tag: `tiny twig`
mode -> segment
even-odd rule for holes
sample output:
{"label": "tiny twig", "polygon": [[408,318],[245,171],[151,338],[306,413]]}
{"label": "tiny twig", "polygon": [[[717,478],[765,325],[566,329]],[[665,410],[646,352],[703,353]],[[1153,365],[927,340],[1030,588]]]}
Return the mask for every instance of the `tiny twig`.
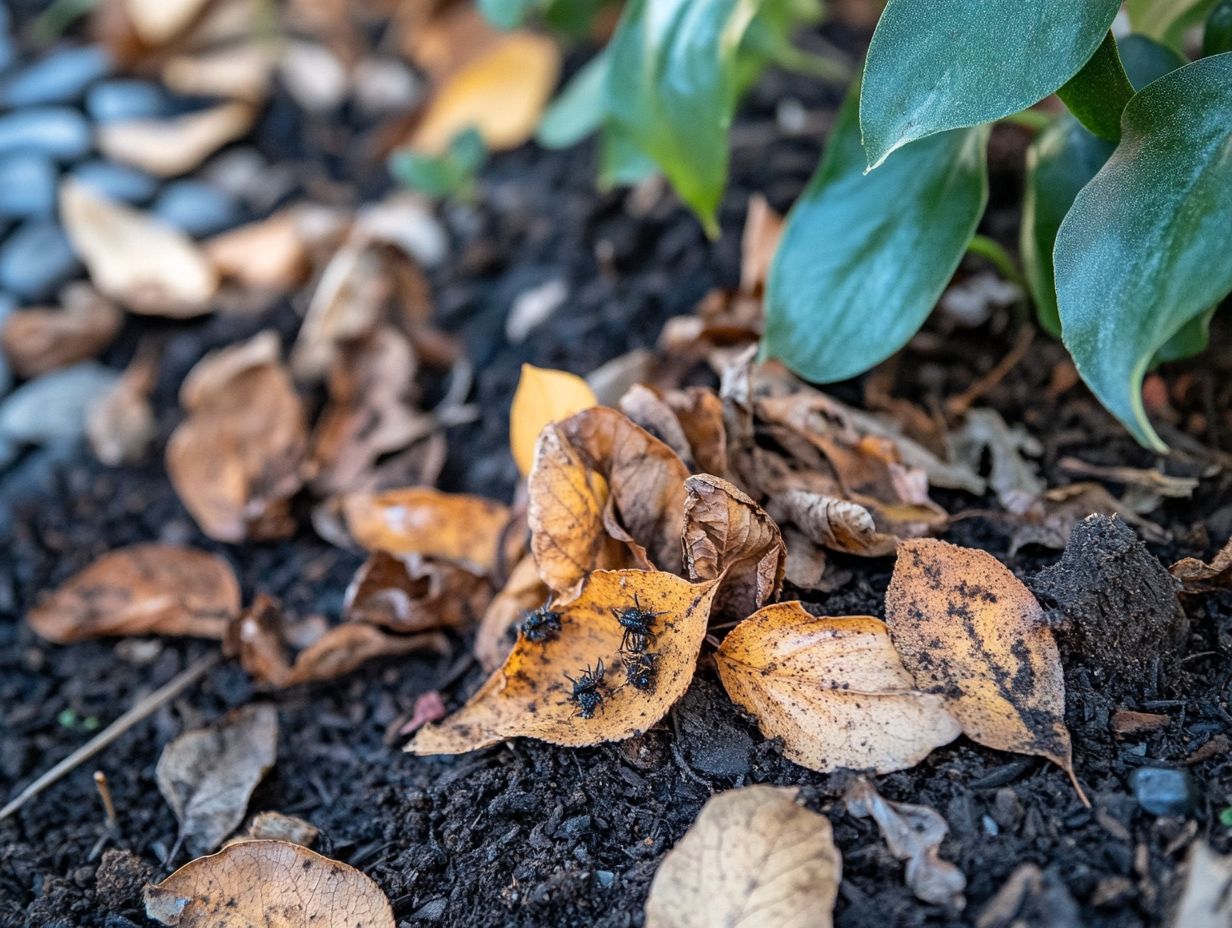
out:
{"label": "tiny twig", "polygon": [[1019,331],[1012,348],[991,371],[979,379],[966,390],[946,401],[945,406],[946,413],[953,417],[961,416],[977,401],[999,384],[1026,355],[1034,339],[1035,329],[1030,326],[1023,326]]}
{"label": "tiny twig", "polygon": [[222,659],[221,653],[215,651],[186,669],[162,687],[143,697],[126,712],[88,742],[48,770],[29,785],[0,811],[0,820],[7,818],[35,796],[108,746],[139,722],[143,720],[201,678]]}
{"label": "tiny twig", "polygon": [[106,775],[102,770],[97,770],[92,774],[104,808],[106,827],[110,830],[115,829],[119,823]]}

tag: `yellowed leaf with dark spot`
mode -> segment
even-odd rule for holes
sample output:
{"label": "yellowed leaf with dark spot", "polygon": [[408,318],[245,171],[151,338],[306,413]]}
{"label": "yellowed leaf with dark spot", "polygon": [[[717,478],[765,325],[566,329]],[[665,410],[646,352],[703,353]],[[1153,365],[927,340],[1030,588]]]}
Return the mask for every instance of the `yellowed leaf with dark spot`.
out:
{"label": "yellowed leaf with dark spot", "polygon": [[842,859],[834,844],[829,819],[796,804],[796,788],[755,785],[720,793],[709,799],[686,834],[665,857],[653,881],[646,904],[646,928],[715,928],[719,926],[746,926],[758,928],[830,928],[842,870]]}
{"label": "yellowed leaf with dark spot", "polygon": [[1063,767],[1082,796],[1073,772],[1070,735],[1064,723],[1065,687],[1058,649],[1041,607],[1026,586],[991,554],[931,539],[902,541],[886,599],[887,623],[895,645],[920,689],[940,694],[968,737],[998,750],[1042,756]]}
{"label": "yellowed leaf with dark spot", "polygon": [[526,555],[520,560],[511,573],[504,587],[493,599],[484,613],[475,639],[474,652],[481,665],[486,671],[491,672],[502,665],[512,648],[516,635],[516,628],[527,612],[544,604],[549,599],[550,591],[540,578],[532,556]]}
{"label": "yellowed leaf with dark spot", "polygon": [[[564,746],[583,746],[622,740],[643,733],[662,718],[690,685],[706,629],[717,581],[693,584],[669,573],[623,570],[593,572],[574,601],[558,604],[560,631],[543,640],[531,641],[522,634],[505,662],[463,707],[441,723],[423,728],[406,749],[418,754],[464,753],[521,735]],[[621,651],[623,630],[612,611],[636,606],[657,614],[651,622],[653,633],[643,652],[654,655],[650,686],[642,688],[627,684]],[[601,662],[605,672],[597,691],[602,698],[589,718],[573,697],[574,685],[566,675],[581,681],[587,669],[597,669]]]}
{"label": "yellowed leaf with dark spot", "polygon": [[357,543],[367,550],[401,555],[414,553],[453,560],[468,564],[483,572],[493,569],[497,563],[504,529],[510,518],[508,507],[498,502],[474,495],[444,493],[429,487],[409,487],[379,492],[359,492],[347,494],[342,503],[347,528]]}
{"label": "yellowed leaf with dark spot", "polygon": [[581,411],[597,405],[595,394],[585,380],[572,373],[523,364],[510,411],[510,439],[512,455],[521,473],[528,476],[533,465],[536,445],[544,428],[550,424],[567,418]]}
{"label": "yellowed leaf with dark spot", "polygon": [[182,928],[299,928],[395,928],[392,909],[376,882],[348,865],[326,858],[300,845],[286,841],[262,840],[235,843],[212,855],[193,860],[157,884],[145,886],[146,915],[160,924]]}
{"label": "yellowed leaf with dark spot", "polygon": [[946,710],[942,697],[920,692],[898,656],[883,622],[868,616],[818,617],[809,614],[798,601],[767,606],[731,630],[715,656],[720,677],[731,698],[754,716],[766,737],[782,738],[786,757],[820,773],[840,768],[869,769],[882,773],[911,767],[960,734],[960,725]]}
{"label": "yellowed leaf with dark spot", "polygon": [[683,536],[685,566],[692,580],[712,580],[727,572],[717,594],[714,610],[717,615],[742,619],[778,595],[783,582],[786,560],[786,549],[777,525],[752,499],[727,481],[707,474],[691,476],[686,482],[685,522]]}
{"label": "yellowed leaf with dark spot", "polygon": [[102,636],[160,634],[222,638],[228,621],[240,612],[240,588],[229,563],[211,553],[173,545],[149,543],[120,548],[104,555],[72,577],[28,613],[27,622],[39,636],[61,644]]}

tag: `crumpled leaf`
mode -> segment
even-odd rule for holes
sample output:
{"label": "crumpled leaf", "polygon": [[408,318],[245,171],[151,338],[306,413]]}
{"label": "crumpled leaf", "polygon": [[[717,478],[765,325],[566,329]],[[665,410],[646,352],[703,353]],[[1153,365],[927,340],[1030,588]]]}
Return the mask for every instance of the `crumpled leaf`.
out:
{"label": "crumpled leaf", "polygon": [[2,345],[13,370],[22,378],[32,378],[56,369],[95,357],[110,344],[120,328],[123,318],[118,308],[88,285],[79,283],[65,288],[61,308],[36,308],[20,309],[9,314],[3,322]]}
{"label": "crumpled leaf", "polygon": [[1143,517],[1113,496],[1101,483],[1081,482],[1046,490],[1032,508],[1022,515],[1024,520],[1012,532],[1010,550],[1011,556],[1025,545],[1034,544],[1058,550],[1065,548],[1075,526],[1090,514],[1118,515],[1134,527],[1147,541],[1160,542],[1171,537],[1161,526]]}
{"label": "crumpled leaf", "polygon": [[139,461],[145,454],[157,431],[153,408],[150,398],[157,375],[158,358],[156,352],[145,350],[139,352],[119,380],[93,404],[87,412],[86,429],[91,448],[102,463],[113,466]]}
{"label": "crumpled leaf", "polygon": [[730,632],[714,656],[721,680],[732,699],[757,719],[760,729],[768,738],[781,738],[787,758],[823,773],[843,767],[877,770],[878,774],[908,768],[922,760],[933,750],[960,735],[960,724],[947,712],[943,697],[919,691],[895,650],[884,623],[868,616],[815,617],[797,601],[765,606]]}
{"label": "crumpled leaf", "polygon": [[277,334],[266,330],[248,341],[209,353],[189,373],[179,395],[187,416],[172,434],[167,447],[167,471],[179,497],[203,531],[213,539],[229,542],[286,537],[295,529],[290,513],[290,498],[301,488],[308,439],[303,408],[289,375],[280,361]]}
{"label": "crumpled leaf", "polygon": [[691,580],[713,580],[725,575],[717,594],[714,608],[715,614],[742,619],[778,595],[783,581],[786,558],[786,549],[777,525],[752,499],[730,483],[707,474],[691,476],[685,482],[686,494],[683,537],[685,567]]}
{"label": "crumpled leaf", "polygon": [[444,628],[462,629],[475,625],[492,596],[492,590],[484,577],[475,574],[454,563],[413,554],[400,557],[377,551],[362,565],[346,591],[343,606],[344,621],[365,622],[402,634]]}
{"label": "crumpled leaf", "polygon": [[697,470],[689,442],[677,415],[664,399],[653,389],[643,384],[634,384],[620,399],[620,410],[634,422],[670,447],[681,459],[689,470]]}
{"label": "crumpled leaf", "polygon": [[[693,584],[667,573],[632,570],[599,571],[590,574],[575,600],[553,606],[560,614],[560,631],[544,640],[530,641],[522,634],[506,661],[462,708],[440,724],[424,727],[406,749],[420,755],[464,753],[521,735],[564,746],[584,746],[629,738],[642,733],[663,718],[691,682],[706,629],[717,581]],[[622,628],[611,610],[633,607],[637,603],[646,611],[664,613],[653,618],[654,636],[645,650],[656,655],[651,685],[645,689],[622,684]],[[565,674],[580,680],[586,668],[597,668],[601,661],[606,673],[600,692],[605,695],[592,717],[583,717],[571,695],[574,685]]]}
{"label": "crumpled leaf", "polygon": [[119,302],[135,313],[187,319],[208,312],[219,283],[215,270],[199,248],[180,231],[145,213],[104,198],[72,177],[60,185],[60,214],[75,249],[87,267],[91,280],[101,293]]}
{"label": "crumpled leaf", "polygon": [[1214,592],[1232,587],[1232,539],[1230,539],[1208,564],[1197,558],[1184,558],[1172,565],[1169,569],[1173,576],[1180,580],[1185,593]]}
{"label": "crumpled leaf", "polygon": [[482,667],[490,673],[504,663],[516,639],[515,626],[523,620],[527,612],[545,603],[549,599],[550,591],[540,578],[533,556],[528,554],[521,559],[510,573],[504,587],[492,600],[484,614],[475,638],[474,652]]}
{"label": "crumpled leaf", "polygon": [[265,811],[254,815],[243,832],[232,837],[225,843],[224,847],[240,842],[262,840],[276,840],[289,842],[308,848],[314,843],[319,834],[319,830],[315,825],[301,818],[272,811]]}
{"label": "crumpled leaf", "polygon": [[1188,856],[1186,865],[1187,873],[1180,901],[1169,924],[1173,928],[1226,928],[1232,921],[1232,855],[1221,856],[1215,853],[1205,841],[1198,840],[1193,846]]}
{"label": "crumpled leaf", "polygon": [[105,554],[61,585],[27,614],[27,622],[36,633],[47,640],[64,644],[101,636],[159,634],[222,638],[227,622],[240,612],[240,587],[230,564],[215,555],[185,547],[156,543],[144,543],[121,548]]}
{"label": "crumpled leaf", "polygon": [[1044,493],[1047,484],[1039,477],[1037,467],[1027,462],[1022,455],[1037,457],[1043,452],[1043,446],[1020,426],[1011,428],[994,409],[973,409],[968,412],[962,427],[950,435],[956,460],[970,468],[972,472],[978,472],[980,459],[987,452],[991,460],[989,484],[1003,507],[1010,512],[1023,513]]}
{"label": "crumpled leaf", "polygon": [[253,124],[256,111],[252,106],[241,102],[228,102],[209,108],[165,119],[138,119],[108,122],[98,125],[96,141],[100,151],[110,159],[128,164],[159,177],[172,177],[192,171],[222,146],[245,134]]}
{"label": "crumpled leaf", "polygon": [[533,464],[536,444],[544,427],[559,421],[598,404],[594,393],[585,380],[568,372],[535,367],[524,363],[510,410],[510,441],[512,454],[520,472],[525,476],[530,473]]}
{"label": "crumpled leaf", "polygon": [[478,572],[486,572],[495,568],[500,558],[505,528],[511,517],[507,506],[501,503],[474,495],[444,493],[429,487],[409,487],[379,492],[361,492],[346,494],[342,506],[348,530],[357,543],[366,550],[400,555],[413,553],[457,561],[469,565]]}
{"label": "crumpled leaf", "polygon": [[892,802],[881,797],[868,779],[861,777],[848,788],[844,797],[848,813],[857,818],[871,817],[875,820],[891,852],[897,859],[906,861],[906,882],[916,896],[923,901],[961,911],[965,906],[964,890],[966,885],[965,876],[956,866],[940,858],[940,845],[948,832],[948,824],[938,812],[927,806]]}
{"label": "crumpled leaf", "polygon": [[392,909],[375,881],[347,865],[324,857],[294,843],[264,840],[234,844],[213,855],[191,861],[157,884],[145,887],[146,916],[161,924],[181,928],[300,928],[307,925],[319,928],[395,928]]}
{"label": "crumpled leaf", "polygon": [[646,928],[709,928],[740,925],[786,928],[830,928],[841,876],[842,860],[834,844],[829,819],[796,804],[796,788],[755,785],[716,794],[705,803],[695,822],[663,860],[651,886],[646,905]]}
{"label": "crumpled leaf", "polygon": [[213,237],[204,243],[205,253],[220,275],[245,287],[283,293],[289,291],[302,282],[309,269],[308,241],[301,227],[302,218],[293,210],[284,210],[265,219],[230,230]]}
{"label": "crumpled leaf", "polygon": [[560,593],[570,590],[592,569],[619,567],[631,562],[679,574],[683,569],[680,539],[684,520],[685,480],[690,474],[674,452],[618,411],[597,406],[544,429],[536,448],[535,461],[528,483],[528,521],[531,532],[531,549],[545,584]]}
{"label": "crumpled leaf", "polygon": [[993,749],[1044,756],[1068,773],[1084,803],[1085,798],[1073,773],[1070,736],[1064,722],[1065,688],[1058,648],[1039,603],[1022,582],[990,554],[932,539],[903,541],[886,597],[887,624],[895,646],[920,689],[940,694],[968,737]]}
{"label": "crumpled leaf", "polygon": [[862,556],[875,557],[892,554],[897,548],[898,540],[895,536],[878,531],[873,516],[862,506],[853,502],[800,489],[790,489],[771,499],[769,503],[773,516],[779,521],[793,523],[807,539],[816,544],[829,549]]}
{"label": "crumpled leaf", "polygon": [[262,703],[235,709],[207,727],[185,732],[164,747],[156,768],[157,786],[180,822],[180,839],[193,856],[214,851],[242,822],[252,792],[275,762],[278,736],[278,714],[274,706]]}

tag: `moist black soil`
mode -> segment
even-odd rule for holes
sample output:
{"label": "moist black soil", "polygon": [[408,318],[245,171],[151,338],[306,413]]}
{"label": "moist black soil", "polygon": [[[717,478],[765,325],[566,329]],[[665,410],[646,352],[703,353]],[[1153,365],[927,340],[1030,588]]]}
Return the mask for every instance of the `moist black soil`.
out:
{"label": "moist black soil", "polygon": [[[841,797],[851,774],[818,775],[792,764],[727,700],[706,661],[692,690],[663,723],[637,740],[578,751],[519,741],[458,757],[414,758],[386,734],[422,692],[440,688],[450,708],[459,705],[483,678],[461,636],[448,655],[380,661],[343,680],[262,695],[237,667],[225,665],[0,826],[0,925],[123,927],[145,924],[139,887],[177,865],[175,816],[157,794],[153,771],[161,749],[177,733],[254,699],[272,699],[282,720],[278,762],[256,793],[250,809],[298,814],[321,828],[320,851],[369,873],[389,895],[401,926],[620,926],[641,924],[644,898],[659,862],[713,793],[747,783],[797,784],[809,805],[830,817],[845,866],[835,923],[843,928],[972,925],[1019,865],[1035,864],[1015,925],[1132,928],[1165,924],[1187,846],[1200,837],[1227,853],[1232,841],[1219,813],[1232,802],[1227,699],[1232,670],[1232,596],[1183,599],[1187,629],[1167,660],[1149,661],[1132,692],[1102,689],[1097,674],[1110,655],[1067,650],[1075,768],[1094,805],[1085,808],[1061,771],[1039,759],[1002,754],[961,739],[912,769],[875,779],[890,799],[934,806],[951,825],[943,851],[969,878],[966,910],[951,911],[916,900],[872,824],[847,815]],[[839,93],[806,79],[771,74],[747,103],[735,132],[734,178],[722,211],[724,238],[713,244],[671,198],[643,208],[626,192],[596,193],[592,148],[553,154],[530,147],[492,160],[474,210],[442,209],[456,242],[451,259],[431,276],[442,326],[462,336],[475,366],[480,421],[452,430],[443,487],[511,498],[517,477],[507,450],[507,406],[522,361],[584,373],[631,348],[652,346],[665,319],[691,311],[707,290],[739,280],[738,232],[750,191],[764,190],[775,208],[789,207],[817,161],[821,135],[785,138],[774,122],[775,105],[790,96],[825,124]],[[220,546],[201,535],[167,483],[160,446],[147,465],[109,471],[81,452],[31,452],[0,480],[0,719],[0,781],[7,796],[215,645],[162,639],[52,646],[34,636],[20,618],[41,594],[113,547],[154,538],[188,543],[222,553],[237,568],[247,600],[260,591],[279,597],[292,614],[335,616],[360,556],[323,543],[307,526],[283,543]],[[1057,464],[1066,455],[1098,464],[1154,465],[1079,386],[1057,394],[1048,387],[1064,351],[1039,336],[1027,357],[981,400],[1044,443],[1043,471],[1052,486],[1072,480]],[[971,386],[1010,350],[1017,327],[1010,313],[996,313],[973,330],[935,319],[893,365],[893,393],[928,406]],[[285,305],[265,317],[219,316],[188,326],[135,320],[107,361],[122,364],[144,332],[159,331],[167,348],[156,399],[162,443],[180,418],[174,393],[190,366],[208,350],[272,325],[289,337],[298,317]],[[1192,499],[1172,500],[1150,514],[1173,538],[1128,561],[1121,583],[1158,580],[1157,559],[1210,555],[1232,528],[1232,483],[1226,475],[1205,479]],[[1199,363],[1165,369],[1176,405],[1174,434],[1232,452],[1224,418],[1232,393],[1226,327]],[[989,500],[950,493],[944,505],[967,513],[943,537],[992,552],[1025,579],[1058,560],[1058,553],[1031,546],[1010,555],[1013,526]],[[998,128],[993,149],[993,205],[983,231],[1011,241],[1025,135]],[[851,559],[847,584],[810,602],[817,613],[881,615],[891,561]],[[520,345],[507,343],[503,321],[516,294],[553,277],[570,286],[568,305]],[[1183,769],[1193,781],[1193,803],[1177,815],[1158,817],[1140,808],[1129,782],[1133,771],[1146,765]],[[1107,580],[1075,556],[1049,589],[1057,609],[1076,585],[1092,588]],[[1167,724],[1149,733],[1113,737],[1110,719],[1118,708],[1163,714]],[[103,816],[90,774],[105,770],[119,814],[119,833],[102,848]],[[860,401],[860,381],[833,388],[845,400]],[[271,145],[294,134],[274,126]]]}

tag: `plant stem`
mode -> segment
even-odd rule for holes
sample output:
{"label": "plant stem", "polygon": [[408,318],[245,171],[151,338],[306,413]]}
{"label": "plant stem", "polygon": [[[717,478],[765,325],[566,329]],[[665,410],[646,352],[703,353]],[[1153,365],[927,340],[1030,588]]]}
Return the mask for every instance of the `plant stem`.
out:
{"label": "plant stem", "polygon": [[994,240],[985,236],[977,234],[972,239],[967,248],[968,253],[981,257],[989,261],[1003,277],[1026,290],[1026,282],[1011,256],[1006,249]]}
{"label": "plant stem", "polygon": [[1077,119],[1097,137],[1113,142],[1119,142],[1121,113],[1125,105],[1135,93],[1121,62],[1114,37],[1110,31],[1097,50],[1079,72],[1056,92]]}
{"label": "plant stem", "polygon": [[1012,125],[1016,125],[1037,132],[1041,131],[1053,122],[1054,116],[1041,110],[1029,109],[1002,118],[999,122]]}

